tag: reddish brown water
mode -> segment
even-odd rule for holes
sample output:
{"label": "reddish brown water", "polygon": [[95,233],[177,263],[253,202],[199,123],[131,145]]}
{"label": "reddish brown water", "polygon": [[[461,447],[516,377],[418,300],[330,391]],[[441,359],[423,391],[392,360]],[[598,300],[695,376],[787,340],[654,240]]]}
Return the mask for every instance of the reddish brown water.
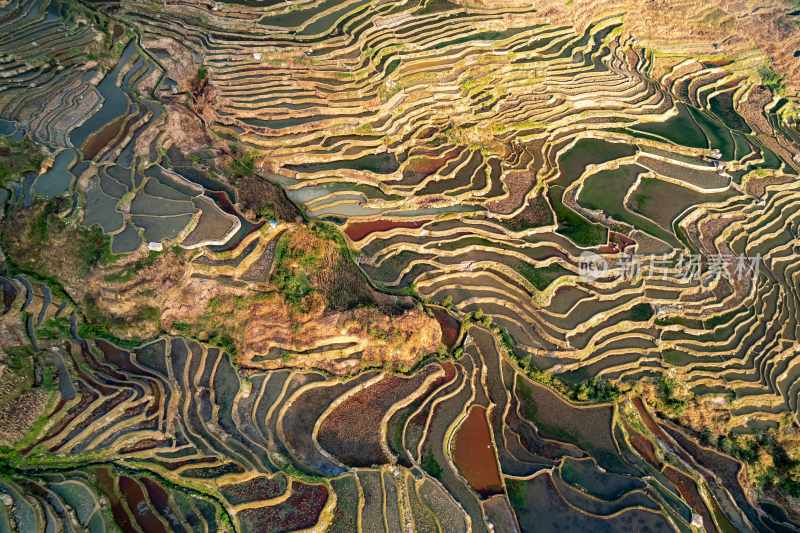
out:
{"label": "reddish brown water", "polygon": [[448,383],[453,380],[456,375],[456,369],[454,365],[450,361],[445,361],[441,365],[445,372],[445,376],[442,379],[442,383]]}
{"label": "reddish brown water", "polygon": [[344,231],[350,239],[354,241],[358,241],[372,233],[380,231],[385,231],[396,228],[418,228],[427,222],[427,220],[417,221],[387,220],[372,220],[374,221],[359,222],[348,224]]}
{"label": "reddish brown water", "polygon": [[122,531],[133,531],[134,529],[130,522],[129,517],[117,493],[114,488],[114,479],[111,470],[106,468],[102,468],[95,471],[99,487],[108,499],[112,512],[115,521]]}
{"label": "reddish brown water", "polygon": [[667,465],[663,471],[664,475],[677,487],[681,495],[694,511],[702,516],[704,525],[709,533],[715,533],[718,531],[711,516],[711,512],[706,505],[698,490],[694,480],[671,466]]}
{"label": "reddish brown water", "polygon": [[458,320],[453,317],[445,310],[437,308],[433,308],[433,313],[441,328],[442,332],[442,341],[449,349],[453,348],[458,340],[460,328],[460,324]]}
{"label": "reddish brown water", "polygon": [[455,463],[460,472],[474,490],[484,497],[504,492],[499,472],[495,451],[491,438],[489,425],[486,416],[486,409],[481,406],[473,406],[455,434],[453,457]]}
{"label": "reddish brown water", "polygon": [[83,151],[85,159],[93,159],[112,141],[118,136],[124,121],[122,117],[103,127],[104,128],[95,134],[87,141],[83,147]]}
{"label": "reddish brown water", "polygon": [[152,512],[145,499],[145,496],[140,486],[132,479],[122,475],[119,479],[119,488],[121,493],[127,501],[128,507],[136,520],[144,531],[157,533],[161,532],[166,533],[166,531],[162,524]]}
{"label": "reddish brown water", "polygon": [[651,441],[635,430],[627,426],[626,426],[629,432],[629,439],[635,450],[649,463],[656,468],[660,469],[662,465],[656,454],[655,449]]}
{"label": "reddish brown water", "polygon": [[444,166],[446,162],[450,161],[454,157],[436,157],[426,156],[428,157],[417,158],[413,158],[409,161],[404,170],[404,174],[410,175],[417,179],[418,181],[434,173]]}
{"label": "reddish brown water", "polygon": [[236,209],[232,203],[227,193],[223,191],[206,191],[205,194],[213,198],[216,202],[219,207],[224,211],[229,214],[236,214]]}
{"label": "reddish brown water", "polygon": [[159,484],[147,477],[142,477],[141,481],[147,491],[150,500],[158,511],[163,514],[169,512],[169,497],[167,493]]}

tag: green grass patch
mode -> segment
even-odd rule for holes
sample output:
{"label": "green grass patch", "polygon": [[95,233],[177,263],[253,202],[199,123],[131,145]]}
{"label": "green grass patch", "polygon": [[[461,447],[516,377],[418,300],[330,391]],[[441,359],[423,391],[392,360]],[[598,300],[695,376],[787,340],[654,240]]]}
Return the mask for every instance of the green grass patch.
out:
{"label": "green grass patch", "polygon": [[[91,298],[87,297],[82,308],[84,316],[84,320],[79,320],[77,327],[77,335],[85,339],[103,339],[113,343],[123,348],[132,349],[141,345],[144,341],[140,338],[124,339],[119,337],[112,332],[121,325],[115,320],[106,316]],[[65,317],[49,318],[35,330],[35,335],[39,339],[52,341],[71,338],[71,327],[70,320]],[[154,307],[144,306],[138,310],[138,319],[157,321],[160,317],[160,310]]]}
{"label": "green grass patch", "polygon": [[778,439],[774,429],[756,433],[735,435],[731,434],[719,436],[717,446],[725,452],[738,458],[747,465],[755,483],[760,487],[766,489],[775,489],[784,494],[795,498],[800,497],[800,459],[793,457]]}
{"label": "green grass patch", "polygon": [[106,236],[99,227],[95,226],[88,228],[84,226],[80,226],[78,230],[78,236],[80,240],[80,255],[83,265],[84,271],[87,273],[97,266],[105,266],[113,263],[119,258],[111,252],[111,241],[110,237]]}
{"label": "green grass patch", "polygon": [[172,324],[172,328],[177,331],[181,333],[189,333],[192,329],[192,325],[186,322],[175,322]]}
{"label": "green grass patch", "polygon": [[[291,235],[285,235],[280,238],[276,247],[274,262],[276,266],[270,282],[275,286],[287,303],[297,310],[303,310],[306,297],[316,290],[312,285],[310,278],[311,273],[318,268],[322,259],[322,251],[317,249],[309,250],[304,250],[296,248],[291,245]],[[316,224],[311,228],[318,237],[326,238],[330,232],[328,225]]]}
{"label": "green grass patch", "polygon": [[122,348],[131,349],[138,347],[144,343],[143,339],[136,337],[125,339],[119,337],[113,333],[117,328],[127,325],[120,322],[119,319],[111,318],[101,311],[93,298],[87,296],[83,302],[82,310],[85,320],[79,323],[78,328],[78,335],[83,338],[88,339],[103,339],[113,343]]}
{"label": "green grass patch", "polygon": [[230,355],[235,356],[237,352],[236,344],[232,337],[222,331],[214,330],[209,334],[209,338],[206,342],[211,345],[219,348],[226,352]]}
{"label": "green grass patch", "polygon": [[55,317],[47,320],[36,329],[35,332],[37,338],[45,340],[51,340],[66,339],[70,337],[70,322],[68,318],[64,317]]}
{"label": "green grass patch", "polygon": [[31,245],[36,246],[42,246],[48,241],[50,226],[50,217],[55,213],[56,203],[52,202],[48,202],[43,209],[33,221],[30,226],[28,236]]}
{"label": "green grass patch", "polygon": [[79,262],[84,274],[88,273],[95,267],[113,263],[117,258],[111,251],[111,239],[97,226],[88,227],[80,225],[73,229],[57,214],[63,209],[63,202],[59,199],[54,199],[47,202],[31,223],[28,229],[28,242],[30,246],[39,247],[45,247],[51,242],[54,231],[60,234],[70,231],[78,242],[77,251]]}
{"label": "green grass patch", "polygon": [[774,94],[782,94],[785,89],[785,83],[783,77],[776,72],[771,66],[766,65],[759,68],[758,73],[761,79],[762,85],[766,87]]}
{"label": "green grass patch", "polygon": [[270,220],[278,220],[276,213],[272,206],[263,206],[257,210],[257,215],[259,219]]}
{"label": "green grass patch", "polygon": [[127,266],[118,272],[110,274],[104,277],[104,281],[111,283],[125,283],[131,280],[141,271],[155,264],[162,252],[150,250],[148,255]]}
{"label": "green grass patch", "polygon": [[673,416],[680,416],[685,410],[688,405],[688,400],[677,397],[678,389],[678,383],[674,378],[663,376],[657,381],[658,403],[658,409]]}
{"label": "green grass patch", "polygon": [[621,392],[619,388],[614,384],[602,379],[593,378],[585,382],[576,385],[569,390],[569,398],[576,401],[585,402],[602,403],[614,401],[620,396]]}
{"label": "green grass patch", "polygon": [[632,201],[636,210],[640,212],[644,210],[648,204],[652,201],[652,197],[650,195],[641,193],[636,193],[633,198]]}
{"label": "green grass patch", "polygon": [[703,320],[703,326],[707,329],[713,329],[729,322],[738,314],[743,310],[740,308],[736,308],[728,312],[714,316],[706,320]]}
{"label": "green grass patch", "polygon": [[552,205],[558,221],[558,232],[567,237],[580,246],[585,247],[598,246],[606,243],[607,239],[607,229],[601,225],[592,223],[563,204],[562,197],[563,189],[559,187],[552,187],[548,193]]}
{"label": "green grass patch", "polygon": [[38,173],[44,158],[40,148],[34,143],[28,139],[16,140],[10,137],[6,137],[0,136],[0,187],[4,186],[9,183],[21,179],[25,174],[34,173]]}
{"label": "green grass patch", "polygon": [[290,269],[282,265],[279,265],[272,277],[272,282],[287,302],[294,307],[301,307],[304,300],[314,290],[305,272],[294,272]]}
{"label": "green grass patch", "polygon": [[633,306],[633,308],[629,311],[628,316],[629,320],[640,322],[645,322],[649,320],[653,317],[654,313],[654,308],[649,304],[645,303],[641,303]]}
{"label": "green grass patch", "polygon": [[348,255],[350,251],[347,245],[347,243],[339,229],[334,224],[326,222],[316,221],[310,225],[310,229],[314,235],[321,239],[335,242],[339,248],[343,255]]}
{"label": "green grass patch", "polygon": [[325,477],[308,473],[299,469],[289,462],[280,470],[285,474],[290,477],[298,480],[310,483],[318,483],[328,481]]}
{"label": "green grass patch", "polygon": [[553,264],[545,267],[535,267],[527,263],[521,262],[516,265],[515,270],[540,291],[545,289],[555,280],[562,276],[571,274],[571,272],[557,264]]}
{"label": "green grass patch", "polygon": [[519,509],[524,509],[527,505],[527,485],[524,480],[508,479],[506,481],[506,487],[509,499],[513,507]]}
{"label": "green grass patch", "polygon": [[110,264],[118,259],[111,253],[111,239],[103,233],[99,227],[87,227],[65,217],[70,208],[65,198],[55,198],[45,202],[38,202],[32,207],[13,211],[2,228],[1,238],[3,250],[6,254],[6,267],[9,275],[23,274],[34,280],[47,285],[55,296],[71,303],[76,303],[67,293],[61,281],[64,277],[86,275],[96,267]]}
{"label": "green grass patch", "polygon": [[34,353],[33,347],[28,346],[18,346],[14,347],[5,348],[6,360],[7,367],[16,373],[27,373],[32,368]]}
{"label": "green grass patch", "polygon": [[55,391],[58,387],[58,373],[55,367],[51,365],[46,365],[42,367],[42,377],[41,386],[44,390],[51,391]]}
{"label": "green grass patch", "polygon": [[678,366],[683,366],[691,362],[696,360],[696,357],[692,356],[681,351],[675,350],[667,350],[663,352],[662,351],[661,356],[663,361],[671,365]]}
{"label": "green grass patch", "polygon": [[442,474],[443,470],[437,460],[430,454],[426,454],[422,460],[422,466],[425,471],[433,477],[437,479],[441,479]]}
{"label": "green grass patch", "polygon": [[224,172],[230,178],[235,179],[239,179],[246,176],[251,176],[255,174],[255,165],[256,157],[253,152],[243,150],[237,145],[231,145],[231,160]]}
{"label": "green grass patch", "polygon": [[78,335],[85,339],[103,339],[125,349],[133,349],[138,347],[145,343],[143,339],[136,337],[128,339],[124,339],[117,336],[107,329],[99,325],[82,323],[78,326]]}

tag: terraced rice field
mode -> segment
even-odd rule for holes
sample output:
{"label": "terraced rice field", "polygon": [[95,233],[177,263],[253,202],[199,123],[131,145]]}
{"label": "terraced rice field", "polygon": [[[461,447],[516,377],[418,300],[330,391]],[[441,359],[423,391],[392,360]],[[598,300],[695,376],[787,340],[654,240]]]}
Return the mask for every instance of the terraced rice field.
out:
{"label": "terraced rice field", "polygon": [[[11,346],[28,344],[36,364],[28,378],[37,414],[18,435],[0,425],[0,531],[695,531],[797,531],[799,444],[757,481],[737,435],[797,434],[800,384],[800,197],[798,131],[778,115],[795,97],[769,93],[749,71],[700,56],[655,75],[655,54],[629,32],[624,13],[599,11],[584,28],[556,24],[533,2],[331,0],[186,2],[9,0],[0,4],[0,135],[5,144],[26,139],[47,153],[47,163],[2,184],[3,225],[46,203],[80,241],[88,227],[112,257],[140,258],[97,279],[105,257],[90,257],[84,272],[40,271],[4,252],[1,278],[4,368],[14,369]],[[398,313],[414,309],[436,328],[437,353],[400,354],[413,341]],[[290,239],[306,226],[335,244],[340,263],[299,256]],[[340,309],[308,300],[316,274],[353,304]],[[123,321],[127,337],[94,326],[107,308],[148,322]],[[392,308],[385,331],[360,322],[373,309]],[[677,410],[687,399],[727,418]],[[178,257],[175,271],[156,272],[163,257]],[[181,295],[166,311],[154,304],[166,293]],[[337,286],[325,270],[356,273]],[[53,227],[49,209],[30,238]],[[586,275],[587,256],[605,266],[597,275]],[[714,423],[714,441],[697,425]]]}

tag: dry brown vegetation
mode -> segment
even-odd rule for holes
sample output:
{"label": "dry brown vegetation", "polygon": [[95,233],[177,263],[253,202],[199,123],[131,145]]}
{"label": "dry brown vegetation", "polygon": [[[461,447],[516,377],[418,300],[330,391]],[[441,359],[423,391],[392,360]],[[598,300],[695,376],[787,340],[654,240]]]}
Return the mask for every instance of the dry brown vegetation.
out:
{"label": "dry brown vegetation", "polygon": [[[763,54],[763,62],[773,65],[774,69],[784,75],[787,84],[795,93],[800,87],[800,66],[793,54],[800,46],[800,32],[788,14],[797,7],[790,0],[716,0],[699,2],[692,0],[576,0],[569,2],[558,0],[545,0],[537,3],[538,15],[554,24],[567,24],[581,30],[604,15],[624,13],[624,32],[637,37],[642,44],[655,50],[655,75],[666,73],[675,65],[686,59],[703,58],[708,60],[729,61],[751,57],[754,50]],[[529,7],[530,3],[524,0],[455,0],[459,4],[478,8]]]}
{"label": "dry brown vegetation", "polygon": [[[14,401],[0,407],[0,444],[9,445],[18,441],[29,432],[36,421],[44,412],[47,405],[48,393],[40,388],[27,390],[14,397]],[[4,377],[0,377],[0,395],[8,385]]]}
{"label": "dry brown vegetation", "polygon": [[254,220],[261,218],[292,222],[296,222],[301,215],[299,211],[288,199],[280,187],[259,176],[250,174],[234,181],[238,192],[238,199],[244,215],[249,219]]}
{"label": "dry brown vegetation", "polygon": [[[183,329],[198,331],[201,338],[213,338],[215,331],[228,336],[237,349],[242,365],[263,368],[278,368],[282,366],[323,368],[335,373],[346,373],[361,367],[389,363],[408,368],[423,355],[437,350],[441,341],[441,331],[436,321],[419,309],[393,310],[388,306],[391,300],[375,293],[334,241],[322,238],[304,226],[296,226],[281,238],[272,277],[271,287],[264,292],[233,288],[208,279],[191,279],[166,302],[162,317],[163,327],[178,333]],[[349,343],[359,347],[348,351],[316,351],[312,353],[300,353],[319,346]],[[267,354],[272,348],[284,351],[285,357],[263,361],[256,356]],[[379,300],[383,307],[374,305]]]}
{"label": "dry brown vegetation", "polygon": [[[331,227],[294,225],[279,239],[270,283],[234,285],[212,276],[193,276],[192,255],[177,248],[152,253],[144,249],[123,258],[110,257],[107,241],[91,232],[75,240],[72,224],[58,217],[59,208],[43,203],[30,210],[20,211],[4,233],[9,256],[18,267],[59,280],[65,292],[80,305],[84,320],[106,333],[124,339],[147,339],[165,331],[177,334],[188,334],[237,354],[244,365],[264,367],[289,366],[324,368],[336,373],[349,372],[361,367],[388,363],[408,368],[421,357],[440,348],[441,331],[435,319],[400,299],[375,292],[346,253],[341,239]],[[347,342],[357,347],[346,352],[324,352],[293,357],[296,352]],[[256,356],[268,354],[273,347],[290,356],[264,362],[253,361]],[[45,251],[54,248],[61,250],[57,255]]]}
{"label": "dry brown vegetation", "polygon": [[2,226],[2,239],[7,260],[18,268],[60,280],[73,298],[80,299],[86,290],[83,278],[93,268],[109,257],[111,251],[105,252],[106,241],[99,232],[87,228],[79,227],[76,221],[65,220],[61,215],[67,207],[67,200],[58,200],[47,203],[41,202],[28,209],[17,211]]}

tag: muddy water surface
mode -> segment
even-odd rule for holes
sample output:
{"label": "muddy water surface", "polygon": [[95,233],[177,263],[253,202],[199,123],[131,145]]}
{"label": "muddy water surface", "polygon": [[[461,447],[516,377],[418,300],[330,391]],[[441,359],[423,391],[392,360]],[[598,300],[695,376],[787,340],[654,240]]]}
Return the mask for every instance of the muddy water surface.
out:
{"label": "muddy water surface", "polygon": [[484,497],[503,492],[502,482],[499,474],[496,456],[486,416],[486,409],[481,406],[473,406],[455,434],[453,457],[455,463],[460,472],[474,490]]}

